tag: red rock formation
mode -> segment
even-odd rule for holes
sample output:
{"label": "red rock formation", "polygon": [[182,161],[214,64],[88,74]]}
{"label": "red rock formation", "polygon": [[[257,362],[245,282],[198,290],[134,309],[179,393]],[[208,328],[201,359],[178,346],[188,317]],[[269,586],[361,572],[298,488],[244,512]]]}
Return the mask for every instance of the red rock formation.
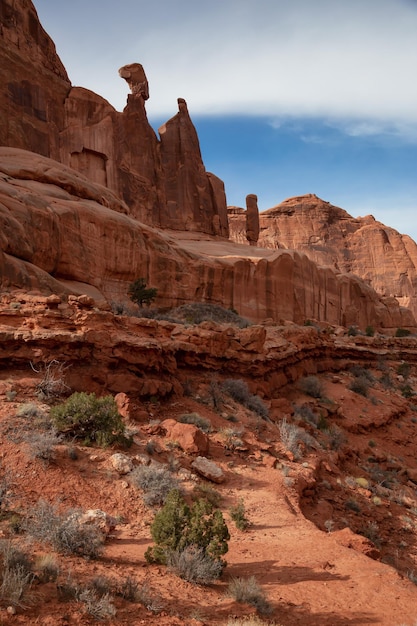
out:
{"label": "red rock formation", "polygon": [[207,176],[201,157],[198,136],[190,118],[185,100],[178,100],[179,113],[159,128],[161,143],[160,149],[163,175],[164,180],[167,211],[164,222],[166,227],[181,230],[191,230],[221,235],[228,236],[228,229],[227,212],[224,189],[221,182],[212,175]]}
{"label": "red rock formation", "polygon": [[64,124],[64,101],[71,87],[66,71],[56,53],[54,44],[40,24],[33,3],[27,0],[2,0],[0,4],[0,145],[8,145],[32,150],[55,159],[59,158],[58,135]]}
{"label": "red rock formation", "polygon": [[160,130],[163,135],[160,142],[148,122],[145,109],[145,101],[149,96],[148,82],[141,64],[127,65],[120,69],[120,76],[126,79],[132,90],[123,113],[119,113],[104,99],[86,89],[72,87],[52,42],[41,26],[31,0],[4,0],[1,5],[0,74],[0,144],[27,149],[55,159],[79,171],[95,182],[106,186],[122,198],[129,208],[129,214],[147,224],[159,227],[197,231],[228,237],[227,209],[223,183],[213,175],[206,172],[201,156],[197,134],[188,114],[185,103],[181,101],[181,111]]}
{"label": "red rock formation", "polygon": [[256,245],[258,241],[260,225],[259,224],[259,212],[257,202],[257,196],[253,194],[249,194],[246,198],[246,238],[250,245]]}
{"label": "red rock formation", "polygon": [[[384,298],[396,298],[401,306],[409,307],[417,315],[417,245],[409,236],[403,235],[375,220],[373,216],[354,218],[341,208],[336,207],[312,194],[307,195],[288,199],[260,215],[260,224],[261,230],[258,245],[270,249],[295,249],[305,254],[319,265],[331,267],[338,272],[355,274],[367,282]],[[232,207],[229,211],[231,240],[245,244],[245,222],[241,212]]]}
{"label": "red rock formation", "polygon": [[[291,320],[301,323],[310,318],[343,325],[357,324],[364,329],[369,323],[376,327],[395,328],[399,326],[414,326],[415,322],[407,309],[400,309],[395,299],[384,301],[378,298],[374,290],[356,277],[336,273],[329,268],[320,268],[305,256],[294,251],[270,250],[237,245],[222,239],[183,237],[176,233],[175,238],[143,225],[127,214],[128,208],[117,196],[103,186],[96,185],[72,169],[42,156],[12,148],[0,148],[0,283],[5,290],[15,287],[36,288],[46,293],[85,293],[99,301],[126,301],[129,282],[142,275],[148,284],[158,288],[157,306],[172,306],[195,301],[211,302],[235,309],[242,315],[256,322],[266,318]],[[259,338],[247,330],[246,344],[256,343]]]}

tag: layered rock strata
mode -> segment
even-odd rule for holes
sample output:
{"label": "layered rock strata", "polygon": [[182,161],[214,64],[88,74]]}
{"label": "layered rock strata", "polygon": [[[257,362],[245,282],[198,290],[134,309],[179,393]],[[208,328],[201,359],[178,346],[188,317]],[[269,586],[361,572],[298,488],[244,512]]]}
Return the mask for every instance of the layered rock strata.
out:
{"label": "layered rock strata", "polygon": [[144,277],[148,285],[158,288],[157,306],[175,306],[190,302],[211,302],[235,309],[250,320],[259,321],[266,318],[291,320],[300,323],[312,318],[346,326],[356,324],[363,328],[372,323],[377,328],[413,327],[415,323],[410,311],[400,308],[395,299],[380,299],[372,288],[356,277],[335,272],[329,268],[320,268],[305,255],[292,251],[264,249],[238,245],[225,240],[165,233],[145,226],[130,216],[128,206],[106,187],[95,184],[71,168],[36,154],[12,148],[0,148],[0,285],[6,290],[22,287],[28,290],[37,289],[47,293],[84,293],[100,301],[126,301],[129,283],[139,276]]}
{"label": "layered rock strata", "polygon": [[[278,205],[260,214],[260,233],[257,245],[269,249],[295,249],[305,254],[318,265],[332,267],[337,272],[355,274],[373,287],[382,298],[396,298],[401,306],[409,307],[417,316],[417,245],[409,236],[403,235],[379,222],[372,215],[354,218],[342,209],[322,200],[313,194],[290,198]],[[236,242],[246,243],[246,226],[243,208],[230,207],[229,214],[231,239]]]}

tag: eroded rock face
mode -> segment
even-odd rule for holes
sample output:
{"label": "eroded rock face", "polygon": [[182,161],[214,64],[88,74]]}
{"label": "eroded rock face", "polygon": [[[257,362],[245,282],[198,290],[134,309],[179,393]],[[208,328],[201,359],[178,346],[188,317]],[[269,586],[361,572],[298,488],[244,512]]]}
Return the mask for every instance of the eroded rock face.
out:
{"label": "eroded rock face", "polygon": [[63,104],[71,85],[64,67],[56,53],[55,45],[40,24],[35,8],[30,0],[2,0],[0,4],[0,145],[8,145],[36,151],[41,154],[57,159],[59,155],[58,135],[63,126],[64,120]]}
{"label": "eroded rock face", "polygon": [[228,224],[225,192],[222,182],[213,175],[207,175],[202,161],[197,133],[191,121],[185,100],[180,98],[178,102],[179,111],[173,118],[159,128],[161,143],[160,150],[167,209],[164,222],[166,227],[181,230],[191,230],[224,236],[228,236]]}
{"label": "eroded rock face", "polygon": [[126,80],[131,90],[123,113],[119,113],[102,97],[84,88],[72,87],[52,41],[40,25],[34,6],[30,0],[3,0],[0,9],[1,25],[0,44],[0,145],[23,148],[55,159],[82,173],[92,181],[107,187],[124,200],[131,216],[145,223],[156,227],[188,230],[228,237],[226,200],[223,183],[213,175],[206,172],[201,156],[197,134],[189,116],[185,102],[180,100],[180,112],[163,128],[160,142],[147,120],[145,102],[149,97],[149,85],[144,69],[138,62],[124,66],[119,70],[120,76]]}
{"label": "eroded rock face", "polygon": [[[381,300],[372,288],[355,276],[336,273],[329,268],[320,268],[304,255],[293,251],[240,247],[228,241],[216,239],[198,240],[169,236],[142,224],[127,214],[127,205],[107,188],[93,183],[70,168],[39,155],[12,148],[0,148],[0,279],[2,288],[38,289],[46,293],[87,295],[98,304],[128,301],[128,285],[139,276],[143,276],[148,285],[158,287],[157,306],[176,306],[190,302],[210,302],[234,309],[250,320],[290,320],[300,323],[312,318],[344,326],[355,324],[364,329],[370,323],[376,328],[412,327],[416,324],[409,310],[400,308],[395,298]],[[263,334],[252,329],[242,331],[242,341],[259,347]],[[82,298],[83,302],[92,307],[92,300]]]}
{"label": "eroded rock face", "polygon": [[[322,200],[313,194],[291,198],[260,214],[260,233],[258,245],[270,249],[295,249],[305,254],[318,265],[331,267],[337,272],[355,274],[371,285],[382,298],[396,298],[401,306],[409,307],[417,315],[417,245],[409,236],[403,235],[375,220],[373,216],[354,218],[342,209]],[[231,207],[229,214],[231,240],[241,243],[246,243],[244,217],[241,210]]]}
{"label": "eroded rock face", "polygon": [[246,238],[250,246],[251,245],[256,245],[258,241],[259,235],[259,212],[257,202],[257,196],[253,194],[249,194],[246,198]]}

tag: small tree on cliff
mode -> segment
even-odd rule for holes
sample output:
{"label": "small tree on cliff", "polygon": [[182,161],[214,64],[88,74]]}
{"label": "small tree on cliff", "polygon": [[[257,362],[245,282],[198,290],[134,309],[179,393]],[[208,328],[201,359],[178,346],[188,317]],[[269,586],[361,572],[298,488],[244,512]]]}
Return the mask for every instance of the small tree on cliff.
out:
{"label": "small tree on cliff", "polygon": [[131,300],[137,304],[141,308],[145,305],[149,306],[155,299],[157,295],[157,288],[147,288],[144,278],[139,278],[130,284],[128,291],[128,294]]}

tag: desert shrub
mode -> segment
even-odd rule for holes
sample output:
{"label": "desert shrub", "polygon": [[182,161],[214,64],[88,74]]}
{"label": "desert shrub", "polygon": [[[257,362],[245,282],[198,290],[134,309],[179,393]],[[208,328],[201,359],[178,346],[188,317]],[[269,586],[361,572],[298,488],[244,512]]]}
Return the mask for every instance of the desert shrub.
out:
{"label": "desert shrub", "polygon": [[37,405],[33,403],[26,403],[21,405],[18,409],[16,413],[17,417],[27,418],[32,420],[41,418],[44,416],[44,412]]}
{"label": "desert shrub", "polygon": [[247,578],[233,578],[229,584],[227,593],[236,601],[240,603],[246,603],[255,607],[260,614],[269,614],[272,612],[272,608],[259,584],[254,576]]}
{"label": "desert shrub", "polygon": [[325,432],[328,438],[329,446],[332,450],[337,450],[341,448],[345,444],[347,440],[346,436],[342,430],[336,425],[332,424]]}
{"label": "desert shrub", "polygon": [[367,525],[359,529],[358,529],[357,533],[369,539],[375,545],[380,548],[382,542],[381,538],[378,524],[373,521],[369,521]]}
{"label": "desert shrub", "polygon": [[85,611],[91,616],[100,621],[112,618],[116,615],[116,610],[114,605],[112,596],[110,594],[100,595],[93,589],[87,588],[80,591],[77,596],[78,602],[84,603]]}
{"label": "desert shrub", "polygon": [[370,382],[368,383],[372,383],[376,380],[375,379],[372,373],[367,367],[363,367],[359,365],[353,365],[349,370],[352,375],[357,378],[365,378]]}
{"label": "desert shrub", "polygon": [[227,622],[223,622],[222,626],[280,626],[274,622],[269,621],[265,623],[259,616],[255,614],[256,615],[250,615],[238,618],[239,617],[230,617]]}
{"label": "desert shrub", "polygon": [[54,459],[56,446],[62,442],[62,435],[58,434],[54,428],[43,432],[34,431],[26,434],[24,440],[28,446],[30,457],[34,459],[39,459],[48,463]]}
{"label": "desert shrub", "polygon": [[294,411],[295,415],[300,417],[301,419],[314,426],[317,428],[318,418],[311,408],[306,404],[294,407]]}
{"label": "desert shrub", "polygon": [[414,392],[411,386],[407,384],[401,386],[400,389],[402,396],[406,398],[411,398],[413,395],[414,397]]}
{"label": "desert shrub", "polygon": [[201,585],[206,585],[210,584],[221,576],[223,568],[222,564],[218,559],[214,559],[205,553],[203,548],[199,548],[194,545],[188,545],[182,550],[176,550],[168,554],[167,559],[167,564],[169,569],[181,578],[189,582]]}
{"label": "desert shrub", "polygon": [[36,566],[35,566],[38,578],[42,583],[54,582],[57,580],[60,570],[56,557],[52,554],[46,554],[39,557],[36,562]]}
{"label": "desert shrub", "polygon": [[244,504],[243,499],[240,499],[237,505],[230,508],[230,515],[236,526],[240,530],[245,530],[249,527],[250,523],[246,516],[246,512]]}
{"label": "desert shrub", "polygon": [[201,416],[197,413],[192,413],[188,414],[184,414],[178,417],[178,422],[189,424],[193,424],[202,430],[203,432],[208,433],[211,431],[211,422],[207,419]]}
{"label": "desert shrub", "polygon": [[250,325],[249,321],[239,316],[237,312],[231,309],[227,309],[218,305],[207,303],[190,303],[177,308],[178,309],[171,310],[171,315],[181,318],[188,323],[199,324],[204,321],[212,321],[218,323],[230,324],[244,329]]}
{"label": "desert shrub", "polygon": [[211,379],[208,388],[209,402],[215,410],[219,411],[222,409],[224,397],[223,399],[223,393],[219,384],[217,380]]}
{"label": "desert shrub", "polygon": [[3,605],[23,608],[27,608],[31,602],[31,596],[30,592],[32,583],[34,578],[31,561],[28,555],[15,546],[8,540],[0,541],[0,555],[2,563],[0,569],[0,603]]}
{"label": "desert shrub", "polygon": [[62,396],[69,392],[69,387],[65,381],[65,374],[68,367],[66,364],[54,359],[46,363],[41,364],[37,369],[31,362],[31,366],[34,371],[42,375],[42,379],[37,386],[37,390],[40,398],[50,399]]}
{"label": "desert shrub", "polygon": [[393,387],[393,381],[389,372],[383,372],[379,379],[379,381],[381,384],[385,389],[389,389]]}
{"label": "desert shrub", "polygon": [[345,508],[353,511],[357,513],[360,513],[361,509],[360,506],[357,501],[352,498],[349,498],[345,503]]}
{"label": "desert shrub", "polygon": [[134,486],[141,489],[144,493],[143,500],[147,506],[151,506],[160,505],[164,503],[169,493],[174,489],[178,489],[178,481],[169,470],[164,467],[151,466],[140,466],[134,469],[130,475],[130,480]]}
{"label": "desert shrub", "polygon": [[406,337],[410,335],[411,333],[411,331],[407,329],[403,328],[397,328],[395,335],[395,337]]}
{"label": "desert shrub", "polygon": [[128,290],[128,294],[131,300],[135,303],[141,308],[145,305],[148,306],[156,299],[158,291],[156,288],[148,288],[144,278],[138,278],[130,284]]}
{"label": "desert shrub", "polygon": [[6,510],[12,496],[12,484],[13,480],[11,472],[5,471],[0,474],[0,511]]}
{"label": "desert shrub", "polygon": [[138,585],[135,596],[135,600],[145,607],[149,611],[155,614],[161,612],[164,607],[162,599],[159,595],[152,591],[150,587],[148,581]]}
{"label": "desert shrub", "polygon": [[79,521],[83,511],[71,509],[61,513],[56,507],[40,499],[30,512],[26,521],[26,528],[29,534],[36,539],[50,543],[55,550],[63,554],[71,554],[83,556],[90,558],[97,558],[100,554],[103,542],[102,532],[93,524],[84,524]]}
{"label": "desert shrub", "polygon": [[369,325],[368,325],[365,330],[365,332],[366,336],[373,337],[375,334],[375,330],[373,326]]}
{"label": "desert shrub", "polygon": [[269,414],[266,406],[260,397],[251,393],[246,383],[240,379],[226,379],[222,385],[222,390],[229,395],[232,399],[241,404],[258,415],[263,419],[268,419]]}
{"label": "desert shrub", "polygon": [[195,499],[206,499],[214,508],[218,508],[220,506],[222,499],[222,494],[210,485],[203,483],[195,485],[193,492],[193,496],[195,496]]}
{"label": "desert shrub", "polygon": [[219,432],[221,437],[224,441],[224,445],[227,449],[232,450],[243,447],[244,443],[241,437],[243,433],[243,428],[234,428],[228,427],[230,428],[222,428]]}
{"label": "desert shrub", "polygon": [[411,370],[411,364],[405,361],[403,361],[398,365],[397,370],[397,374],[401,376],[406,379],[410,376]]}
{"label": "desert shrub", "polygon": [[312,397],[317,398],[322,398],[322,394],[323,392],[321,383],[316,376],[307,376],[299,381],[298,385],[301,391],[306,394]]}
{"label": "desert shrub", "polygon": [[140,588],[139,583],[136,579],[128,575],[118,584],[116,593],[122,598],[131,602],[137,602],[138,598],[139,588]]}
{"label": "desert shrub", "polygon": [[286,418],[283,418],[278,425],[281,440],[285,448],[293,454],[296,459],[300,458],[302,455],[302,443],[307,447],[317,447],[317,443],[314,438],[309,435],[305,430],[292,423],[287,422]]}
{"label": "desert shrub", "polygon": [[349,327],[348,332],[348,336],[356,336],[359,334],[359,330],[358,327],[352,325],[352,326]]}
{"label": "desert shrub", "polygon": [[87,445],[95,443],[101,446],[106,446],[115,443],[128,443],[128,439],[124,436],[125,429],[115,401],[112,396],[98,397],[93,393],[75,392],[65,402],[52,408],[50,414],[53,423],[58,431],[74,440],[80,440]]}
{"label": "desert shrub", "polygon": [[369,392],[370,382],[368,377],[362,375],[360,376],[356,376],[349,385],[348,388],[355,393],[367,397]]}
{"label": "desert shrub", "polygon": [[169,493],[164,506],[156,515],[151,527],[151,534],[156,546],[148,549],[145,555],[148,561],[166,564],[169,554],[177,551],[182,552],[187,546],[194,546],[202,550],[204,555],[209,557],[215,561],[219,561],[223,568],[225,564],[221,557],[228,551],[229,532],[220,510],[213,510],[212,506],[206,499],[200,499],[193,503],[191,507],[187,505],[178,489],[174,489]]}

